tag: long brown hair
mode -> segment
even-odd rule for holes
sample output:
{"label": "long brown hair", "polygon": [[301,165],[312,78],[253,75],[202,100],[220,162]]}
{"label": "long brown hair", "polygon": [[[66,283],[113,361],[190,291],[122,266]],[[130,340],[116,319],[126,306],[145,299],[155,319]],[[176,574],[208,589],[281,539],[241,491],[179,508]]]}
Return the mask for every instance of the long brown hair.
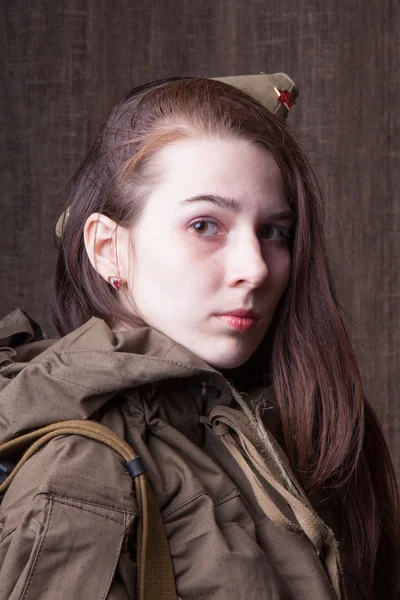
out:
{"label": "long brown hair", "polygon": [[83,243],[83,225],[91,213],[101,212],[121,225],[132,226],[138,218],[148,192],[158,181],[153,159],[159,149],[174,140],[184,137],[221,136],[247,139],[271,151],[281,170],[288,200],[296,216],[291,245],[292,267],[290,282],[277,308],[269,333],[273,332],[272,353],[264,359],[270,361],[273,383],[281,416],[286,449],[290,462],[306,490],[322,489],[334,508],[341,535],[346,537],[353,556],[365,579],[370,598],[400,598],[400,585],[397,574],[399,562],[398,497],[393,469],[385,442],[376,417],[364,396],[360,375],[350,341],[345,329],[326,255],[323,227],[324,209],[320,190],[312,168],[287,125],[246,94],[223,83],[206,79],[185,78],[153,82],[130,91],[115,106],[88,155],[75,174],[69,200],[70,212],[59,253],[53,296],[53,318],[61,336],[78,327],[93,315],[103,319],[111,326],[117,321],[133,327],[143,323],[116,303],[115,292],[91,266]]}

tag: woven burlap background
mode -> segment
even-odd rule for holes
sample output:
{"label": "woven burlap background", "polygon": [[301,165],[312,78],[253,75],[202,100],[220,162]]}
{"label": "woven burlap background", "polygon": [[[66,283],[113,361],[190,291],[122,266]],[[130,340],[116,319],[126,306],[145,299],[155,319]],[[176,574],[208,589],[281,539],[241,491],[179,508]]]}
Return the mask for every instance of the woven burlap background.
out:
{"label": "woven burlap background", "polygon": [[112,105],[128,88],[159,77],[181,75],[221,76],[234,74],[285,71],[296,81],[302,94],[291,116],[323,184],[326,195],[329,255],[336,277],[338,291],[364,379],[366,393],[380,417],[398,472],[400,476],[399,321],[399,218],[398,191],[400,187],[399,150],[400,125],[399,108],[400,63],[399,59],[400,3],[390,0],[326,0],[247,0],[239,3],[231,0],[57,0],[2,0],[0,4],[0,38],[2,63],[0,124],[1,140],[0,267],[0,316],[20,306],[41,323],[49,334],[55,333],[49,318],[49,286],[54,265],[53,224],[64,207],[69,177],[81,160]]}

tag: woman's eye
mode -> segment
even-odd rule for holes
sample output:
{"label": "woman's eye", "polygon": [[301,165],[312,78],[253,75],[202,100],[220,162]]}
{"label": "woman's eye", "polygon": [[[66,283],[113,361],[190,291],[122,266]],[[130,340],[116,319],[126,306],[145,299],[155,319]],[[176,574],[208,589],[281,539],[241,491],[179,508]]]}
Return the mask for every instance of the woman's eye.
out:
{"label": "woman's eye", "polygon": [[[260,235],[263,239],[282,240],[286,240],[290,238],[290,232],[283,228],[277,226],[271,225],[265,225],[260,231]],[[275,231],[275,236],[274,234]]]}
{"label": "woman's eye", "polygon": [[199,220],[193,223],[189,226],[197,233],[205,237],[208,237],[216,234],[216,232],[218,225],[214,221],[206,220]]}

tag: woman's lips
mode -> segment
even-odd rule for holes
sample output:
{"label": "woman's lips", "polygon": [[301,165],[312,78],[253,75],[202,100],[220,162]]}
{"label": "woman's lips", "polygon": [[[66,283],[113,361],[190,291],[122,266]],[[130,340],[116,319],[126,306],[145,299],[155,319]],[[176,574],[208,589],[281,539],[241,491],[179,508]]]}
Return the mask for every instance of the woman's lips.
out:
{"label": "woman's lips", "polygon": [[256,322],[256,319],[248,317],[239,317],[231,315],[216,315],[217,318],[225,323],[229,326],[233,328],[238,330],[243,331],[247,330],[254,326]]}

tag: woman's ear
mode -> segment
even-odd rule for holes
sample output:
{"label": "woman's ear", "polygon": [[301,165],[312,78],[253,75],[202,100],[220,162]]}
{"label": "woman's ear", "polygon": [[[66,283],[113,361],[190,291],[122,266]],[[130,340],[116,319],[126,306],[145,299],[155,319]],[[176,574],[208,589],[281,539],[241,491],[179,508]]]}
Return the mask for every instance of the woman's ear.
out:
{"label": "woman's ear", "polygon": [[109,276],[113,274],[120,278],[125,276],[120,271],[122,267],[118,258],[118,254],[120,254],[125,241],[124,237],[125,229],[119,226],[111,219],[101,213],[93,213],[87,219],[84,226],[84,241],[87,254],[94,269],[107,281]]}

